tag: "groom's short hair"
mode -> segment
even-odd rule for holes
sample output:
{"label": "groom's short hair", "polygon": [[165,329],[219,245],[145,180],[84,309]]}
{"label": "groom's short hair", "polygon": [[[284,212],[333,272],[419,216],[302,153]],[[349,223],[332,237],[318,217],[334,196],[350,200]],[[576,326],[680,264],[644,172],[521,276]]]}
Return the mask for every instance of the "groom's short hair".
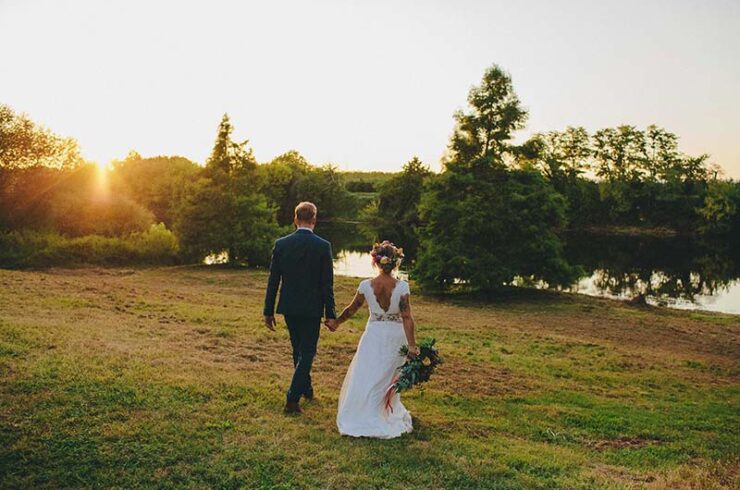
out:
{"label": "groom's short hair", "polygon": [[317,207],[313,203],[305,201],[298,204],[295,209],[295,220],[299,222],[308,223],[314,220],[317,214]]}

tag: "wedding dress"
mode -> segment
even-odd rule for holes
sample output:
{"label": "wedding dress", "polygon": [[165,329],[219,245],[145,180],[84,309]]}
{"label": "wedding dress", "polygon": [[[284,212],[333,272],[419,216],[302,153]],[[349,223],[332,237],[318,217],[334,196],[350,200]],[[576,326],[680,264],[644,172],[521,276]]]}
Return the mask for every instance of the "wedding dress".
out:
{"label": "wedding dress", "polygon": [[385,405],[386,392],[392,383],[399,367],[405,362],[404,356],[398,353],[400,348],[407,344],[399,306],[401,297],[410,293],[409,284],[404,281],[398,281],[392,291],[388,311],[382,308],[376,298],[370,278],[361,282],[357,291],[364,296],[368,304],[369,318],[355,354],[346,375],[340,392],[337,417],[337,426],[341,434],[357,437],[394,438],[413,430],[411,415],[401,402],[398,393],[393,394],[389,410]]}

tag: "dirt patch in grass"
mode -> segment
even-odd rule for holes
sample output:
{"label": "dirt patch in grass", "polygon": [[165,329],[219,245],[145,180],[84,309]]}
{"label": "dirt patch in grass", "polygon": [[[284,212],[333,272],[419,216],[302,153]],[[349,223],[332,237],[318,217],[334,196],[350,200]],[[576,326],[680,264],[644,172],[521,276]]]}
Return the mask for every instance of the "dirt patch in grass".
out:
{"label": "dirt patch in grass", "polygon": [[470,362],[458,358],[448,357],[443,364],[439,367],[435,378],[431,381],[436,388],[453,393],[457,391],[483,396],[497,396],[518,395],[530,390],[532,386],[532,380],[528,379],[521,375],[515,373],[509,368]]}
{"label": "dirt patch in grass", "polygon": [[594,440],[585,442],[586,446],[596,450],[605,450],[619,448],[617,449],[632,448],[638,448],[651,445],[656,445],[660,443],[660,441],[652,439],[645,439],[637,437],[621,437],[614,439]]}
{"label": "dirt patch in grass", "polygon": [[636,486],[642,487],[646,484],[652,483],[656,480],[656,476],[642,474],[628,470],[627,468],[613,466],[602,464],[598,464],[593,466],[593,474],[598,477],[599,480],[604,480],[617,482],[621,485],[627,485],[628,488],[632,488]]}

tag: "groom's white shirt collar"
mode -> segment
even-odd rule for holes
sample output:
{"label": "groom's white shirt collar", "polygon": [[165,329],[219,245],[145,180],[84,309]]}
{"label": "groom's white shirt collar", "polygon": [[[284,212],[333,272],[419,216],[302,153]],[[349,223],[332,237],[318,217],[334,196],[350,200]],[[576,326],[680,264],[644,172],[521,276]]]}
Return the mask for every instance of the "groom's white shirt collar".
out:
{"label": "groom's white shirt collar", "polygon": [[301,230],[306,230],[311,232],[312,234],[313,232],[313,230],[311,228],[299,226],[296,231]]}

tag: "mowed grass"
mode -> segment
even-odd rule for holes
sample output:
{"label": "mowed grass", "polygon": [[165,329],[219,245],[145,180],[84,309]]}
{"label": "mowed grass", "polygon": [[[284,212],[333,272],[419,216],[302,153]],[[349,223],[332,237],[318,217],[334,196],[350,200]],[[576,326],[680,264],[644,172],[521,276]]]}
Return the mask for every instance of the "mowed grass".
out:
{"label": "mowed grass", "polygon": [[[340,385],[366,320],[365,311],[335,334],[323,331],[313,375],[317,397],[300,417],[286,417],[281,411],[292,368],[285,323],[273,334],[261,325],[264,272],[187,267],[145,269],[81,269],[34,272],[0,271],[0,485],[5,488],[117,487],[194,488],[737,488],[740,441],[739,345],[740,317],[630,306],[607,300],[541,292],[524,292],[489,301],[412,295],[419,336],[435,336],[446,361],[429,384],[402,396],[414,417],[415,432],[392,441],[344,438],[335,431],[335,410]],[[337,300],[342,305],[350,300],[358,280],[337,278]]]}

